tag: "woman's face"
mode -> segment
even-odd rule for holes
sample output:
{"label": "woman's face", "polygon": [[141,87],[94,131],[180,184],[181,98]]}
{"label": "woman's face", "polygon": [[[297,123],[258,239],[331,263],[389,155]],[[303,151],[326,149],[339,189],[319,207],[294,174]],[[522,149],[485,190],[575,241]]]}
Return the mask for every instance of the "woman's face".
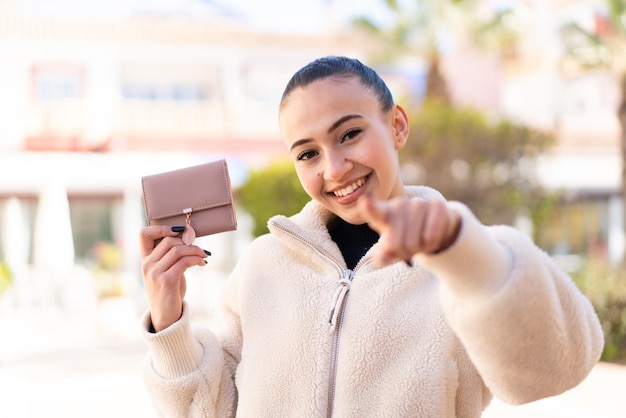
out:
{"label": "woman's face", "polygon": [[355,77],[345,78],[329,77],[312,83],[304,87],[293,90],[284,102],[280,112],[280,127],[283,138],[291,153],[300,182],[307,193],[319,203],[349,223],[361,225],[364,221],[356,209],[356,203],[361,196],[368,195],[377,200],[384,200],[403,195],[404,191],[399,174],[398,150],[403,147],[408,136],[408,119],[403,109],[397,105],[387,112],[382,111],[374,95],[365,89]]}

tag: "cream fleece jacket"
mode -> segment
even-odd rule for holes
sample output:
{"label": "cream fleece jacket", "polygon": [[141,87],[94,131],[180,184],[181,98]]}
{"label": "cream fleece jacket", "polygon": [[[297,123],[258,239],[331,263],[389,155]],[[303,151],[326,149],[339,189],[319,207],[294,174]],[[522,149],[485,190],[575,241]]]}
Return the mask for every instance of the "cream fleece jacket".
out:
{"label": "cream fleece jacket", "polygon": [[[374,269],[370,250],[353,271],[346,274],[345,262],[325,226],[332,215],[315,202],[309,202],[297,216],[272,218],[269,223],[270,233],[253,241],[227,280],[210,329],[192,330],[186,303],[181,320],[159,333],[149,333],[149,311],[142,320],[149,351],[144,367],[145,383],[157,410],[164,417],[372,417],[479,418],[493,395],[515,405],[558,394],[579,384],[598,360],[603,346],[602,330],[591,304],[550,257],[512,227],[484,227],[462,203],[448,203],[462,215],[462,228],[456,243],[440,254],[414,257],[414,268],[398,262],[382,269]],[[442,198],[436,191],[423,187],[406,187],[410,197]],[[337,325],[328,325],[331,317]]]}

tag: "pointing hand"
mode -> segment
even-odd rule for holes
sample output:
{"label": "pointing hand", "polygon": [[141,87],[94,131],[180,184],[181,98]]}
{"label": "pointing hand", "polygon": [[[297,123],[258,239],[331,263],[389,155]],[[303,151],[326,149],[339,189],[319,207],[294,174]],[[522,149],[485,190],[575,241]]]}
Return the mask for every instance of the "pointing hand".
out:
{"label": "pointing hand", "polygon": [[413,256],[419,253],[434,254],[445,250],[455,242],[461,228],[461,215],[450,208],[445,201],[403,197],[385,201],[376,201],[369,197],[363,197],[359,203],[358,209],[370,227],[380,234],[380,250],[375,256],[375,262],[380,268],[402,259],[409,263]]}

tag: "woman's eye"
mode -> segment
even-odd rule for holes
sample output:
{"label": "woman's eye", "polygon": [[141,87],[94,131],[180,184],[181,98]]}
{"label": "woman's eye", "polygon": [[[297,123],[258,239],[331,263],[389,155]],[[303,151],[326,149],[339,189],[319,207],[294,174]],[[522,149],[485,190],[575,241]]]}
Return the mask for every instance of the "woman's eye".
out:
{"label": "woman's eye", "polygon": [[350,140],[354,138],[362,132],[363,131],[359,128],[353,128],[344,133],[341,138],[341,142],[345,142],[346,140]]}
{"label": "woman's eye", "polygon": [[304,151],[298,154],[297,159],[298,161],[307,160],[308,160],[316,156],[317,154],[317,152],[312,150],[306,150],[308,151]]}

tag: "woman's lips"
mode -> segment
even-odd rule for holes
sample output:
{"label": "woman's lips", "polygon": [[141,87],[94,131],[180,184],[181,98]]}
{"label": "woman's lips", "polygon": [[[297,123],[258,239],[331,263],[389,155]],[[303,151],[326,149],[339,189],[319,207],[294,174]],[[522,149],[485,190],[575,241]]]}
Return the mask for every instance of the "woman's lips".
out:
{"label": "woman's lips", "polygon": [[369,174],[368,176],[363,177],[356,180],[347,186],[343,188],[328,193],[329,195],[343,203],[349,203],[355,198],[362,193],[356,193],[361,191],[369,178]]}

